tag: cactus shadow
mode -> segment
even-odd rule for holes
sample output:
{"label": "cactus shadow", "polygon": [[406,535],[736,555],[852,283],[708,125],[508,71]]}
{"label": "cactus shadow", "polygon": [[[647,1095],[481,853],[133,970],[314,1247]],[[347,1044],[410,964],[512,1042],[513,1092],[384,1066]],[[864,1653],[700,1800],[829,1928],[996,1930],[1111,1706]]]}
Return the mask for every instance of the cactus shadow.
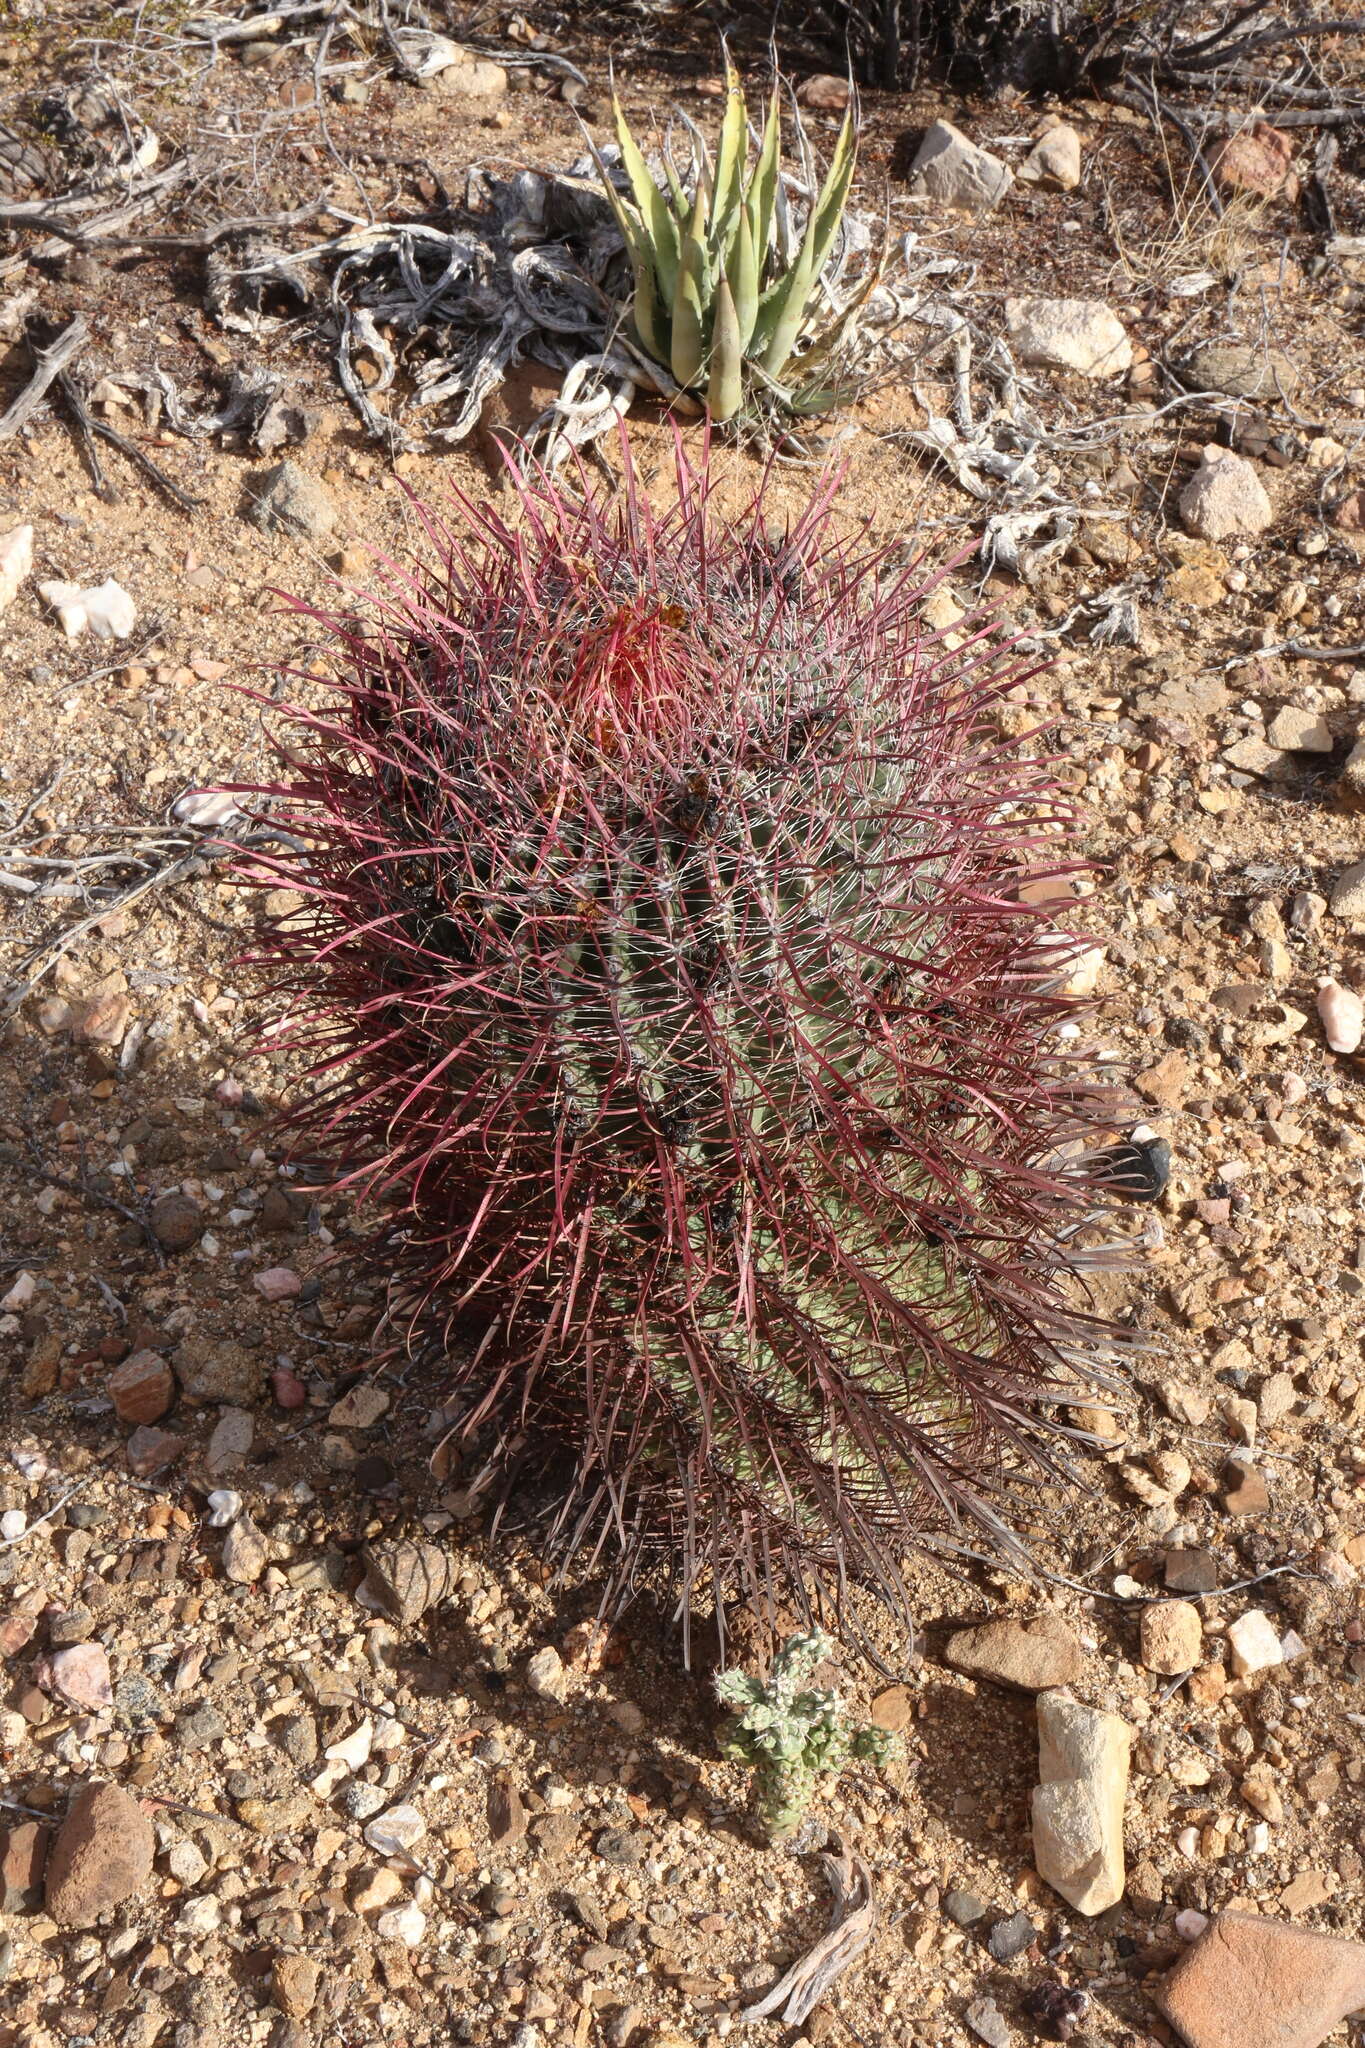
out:
{"label": "cactus shadow", "polygon": [[921,1804],[961,1846],[964,1874],[948,1873],[949,1883],[971,1888],[970,1868],[978,1863],[988,1867],[1030,1856],[1029,1801],[1036,1778],[1037,1750],[1036,1718],[1033,1698],[981,1684],[977,1687],[931,1679],[918,1693],[923,1711],[914,1725],[919,1742],[915,1785]]}

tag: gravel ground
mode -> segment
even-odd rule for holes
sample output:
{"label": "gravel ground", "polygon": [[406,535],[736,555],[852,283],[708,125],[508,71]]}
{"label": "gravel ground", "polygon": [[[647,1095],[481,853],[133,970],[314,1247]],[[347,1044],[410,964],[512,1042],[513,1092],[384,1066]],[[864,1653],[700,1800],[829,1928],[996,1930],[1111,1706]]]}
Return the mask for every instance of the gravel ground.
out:
{"label": "gravel ground", "polygon": [[[1141,1273],[1103,1279],[1098,1301],[1152,1340],[1114,1413],[1075,1416],[1097,1439],[1079,1499],[1037,1498],[1041,1578],[911,1564],[921,1632],[913,1645],[867,1617],[882,1667],[844,1666],[855,1708],[904,1735],[897,1763],[849,1771],[820,1809],[871,1866],[881,1918],[870,1948],[800,2027],[739,2016],[826,1927],[829,1894],[816,1855],[754,1844],[742,1772],[718,1758],[705,1648],[687,1674],[669,1616],[642,1598],[608,1638],[593,1626],[595,1586],[554,1587],[514,1525],[497,1546],[467,1490],[430,1470],[443,1389],[433,1376],[367,1377],[380,1289],[346,1253],[364,1226],[343,1200],[300,1196],[268,1119],[291,1085],[288,1059],[242,1051],[252,1012],[247,896],[211,869],[103,917],[14,1014],[0,1063],[0,1777],[1,2048],[486,2044],[917,2043],[1029,2040],[1056,2023],[1058,1987],[1088,1994],[1081,2030],[1099,2043],[1173,2039],[1155,1994],[1209,1914],[1238,1907],[1302,1929],[1361,1938],[1365,1832],[1365,1203],[1365,1096],[1358,1059],[1327,1044],[1318,988],[1365,992],[1364,777],[1350,762],[1365,723],[1365,578],[1359,517],[1339,508],[1365,486],[1365,259],[1322,257],[1284,197],[1215,224],[1166,186],[1147,131],[1119,109],[1072,106],[1087,170],[1075,194],[1024,188],[982,221],[909,209],[939,250],[970,263],[973,317],[995,332],[1012,289],[1105,299],[1139,348],[1124,384],[1038,372],[1053,422],[1113,421],[1095,445],[1055,456],[1068,492],[1124,515],[1088,525],[1026,584],[959,563],[953,588],[1045,636],[1083,599],[1131,587],[1141,603],[1140,643],[1106,650],[1070,629],[1002,716],[1007,733],[1060,718],[1067,780],[1084,806],[1106,1042],[1128,1066],[1174,1159],[1165,1193],[1131,1217],[1147,1241]],[[0,821],[9,844],[78,860],[110,822],[159,826],[182,792],[268,766],[261,707],[230,686],[307,693],[318,633],[278,592],[321,604],[414,540],[409,496],[496,490],[480,449],[383,462],[333,387],[323,343],[294,323],[255,341],[214,327],[191,260],[83,254],[5,278],[5,402],[24,380],[21,294],[56,320],[84,310],[106,371],[160,362],[196,390],[229,361],[280,369],[312,425],[293,457],[336,514],[325,541],[262,532],[247,519],[270,464],[240,446],[140,437],[201,504],[183,512],[124,467],[115,504],[95,496],[66,423],[50,414],[0,449],[0,528],[32,523],[38,567],[2,619]],[[319,142],[303,53],[251,69],[226,56],[188,107],[161,93],[149,115],[165,136],[246,108],[267,138],[249,205],[413,201],[414,181],[490,158],[562,164],[577,148],[570,109],[524,69],[489,103],[380,83],[327,118],[347,179]],[[1062,1669],[1072,1692],[1133,1730],[1123,1898],[1088,1918],[1041,1878],[1030,1833],[1039,1690]],[[1176,509],[1209,427],[1161,407],[1160,366],[1193,344],[1234,339],[1287,360],[1253,461],[1273,516],[1255,538],[1189,536]],[[981,508],[888,436],[923,417],[904,387],[870,394],[853,416],[843,507],[878,539],[958,549],[980,530]],[[864,172],[874,190],[906,132],[944,110],[979,141],[1031,131],[1036,109],[939,104],[926,94],[873,98]],[[34,583],[112,577],[134,596],[139,622],[124,647],[66,642]],[[14,963],[78,902],[34,906],[6,894]],[[1047,1620],[975,1661],[949,1639],[968,1625]],[[546,388],[527,370],[494,401],[489,420],[526,423]],[[1360,144],[1339,170],[1339,228],[1365,229]],[[8,53],[19,108],[51,51],[31,38]],[[662,474],[668,435],[645,416],[637,446]],[[751,458],[723,450],[727,489],[753,481]],[[577,42],[569,52],[600,85],[605,53]],[[639,75],[628,98],[644,122],[652,81]]]}

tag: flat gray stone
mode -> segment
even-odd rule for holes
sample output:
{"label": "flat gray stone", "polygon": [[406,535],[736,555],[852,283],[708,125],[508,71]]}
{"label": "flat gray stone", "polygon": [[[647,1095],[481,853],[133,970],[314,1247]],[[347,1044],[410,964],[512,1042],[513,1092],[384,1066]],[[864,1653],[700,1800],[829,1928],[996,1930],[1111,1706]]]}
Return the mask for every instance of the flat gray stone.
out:
{"label": "flat gray stone", "polygon": [[951,123],[941,120],[933,122],[921,141],[909,175],[910,192],[926,196],[951,209],[974,216],[987,213],[1000,203],[1014,181],[1008,165],[981,149]]}

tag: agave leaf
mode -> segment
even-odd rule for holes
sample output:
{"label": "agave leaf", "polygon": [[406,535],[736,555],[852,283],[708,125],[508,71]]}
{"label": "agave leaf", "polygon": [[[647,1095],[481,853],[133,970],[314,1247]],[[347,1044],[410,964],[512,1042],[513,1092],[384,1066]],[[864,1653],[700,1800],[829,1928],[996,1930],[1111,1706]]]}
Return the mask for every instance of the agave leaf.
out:
{"label": "agave leaf", "polygon": [[824,185],[812,209],[811,222],[815,233],[814,274],[817,278],[823,270],[844,214],[857,161],[857,139],[851,102],[836,143]]}
{"label": "agave leaf", "polygon": [[670,204],[680,231],[685,228],[690,212],[690,205],[685,188],[673,157],[670,139],[666,139],[661,154],[669,190]]}
{"label": "agave leaf", "polygon": [[727,55],[726,66],[727,96],[714,178],[710,241],[711,250],[719,268],[726,264],[743,196],[743,181],[747,151],[747,112],[740,77]]}
{"label": "agave leaf", "polygon": [[630,251],[634,288],[631,310],[632,321],[640,343],[648,354],[661,364],[669,360],[669,323],[659,298],[654,267],[647,254],[632,245]]}
{"label": "agave leaf", "polygon": [[779,376],[792,352],[808,314],[818,280],[843,215],[856,165],[856,146],[851,111],[846,115],[823,187],[810,212],[799,255],[769,302],[759,308],[758,335],[764,342],[763,363],[770,375]]}
{"label": "agave leaf", "polygon": [[766,264],[773,227],[774,212],[780,182],[779,171],[781,136],[779,91],[775,86],[770,100],[760,152],[748,187],[747,198],[750,209],[754,244],[760,280]]}
{"label": "agave leaf", "polygon": [[735,303],[728,280],[722,275],[717,289],[707,406],[713,419],[722,422],[731,419],[740,408],[743,395],[743,348]]}
{"label": "agave leaf", "polygon": [[747,352],[756,325],[760,297],[759,282],[760,272],[750,205],[741,206],[728,268],[728,284],[736,313],[741,353]]}
{"label": "agave leaf", "polygon": [[699,185],[682,245],[672,306],[670,368],[680,387],[691,388],[699,379],[705,358],[705,320],[710,280],[705,238],[705,198]]}
{"label": "agave leaf", "polygon": [[636,205],[648,237],[661,295],[667,304],[676,288],[679,257],[678,229],[666,197],[654,179],[630,130],[618,97],[614,91],[612,102],[623,165],[627,171]]}
{"label": "agave leaf", "polygon": [[778,376],[791,353],[807,315],[814,278],[814,239],[809,227],[796,260],[760,305],[752,342],[770,376]]}

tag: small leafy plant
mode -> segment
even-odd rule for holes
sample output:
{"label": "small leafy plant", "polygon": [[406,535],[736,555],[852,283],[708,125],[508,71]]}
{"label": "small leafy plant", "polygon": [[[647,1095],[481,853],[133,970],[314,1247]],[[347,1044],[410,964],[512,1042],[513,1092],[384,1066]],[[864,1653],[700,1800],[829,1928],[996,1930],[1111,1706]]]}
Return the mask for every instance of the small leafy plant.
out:
{"label": "small leafy plant", "polygon": [[662,180],[653,175],[614,94],[616,127],[630,194],[622,193],[594,148],[599,174],[624,237],[633,273],[632,322],[641,348],[685,390],[702,393],[712,419],[728,422],[758,395],[766,395],[791,412],[827,410],[838,395],[822,382],[853,319],[879,274],[875,265],[843,302],[832,288],[831,271],[857,160],[856,112],[850,101],[822,186],[816,194],[814,156],[797,113],[796,132],[812,189],[803,227],[798,229],[790,187],[782,172],[781,81],[774,85],[756,155],[751,163],[748,112],[739,75],[727,59],[725,111],[715,159],[696,125],[680,114],[690,142],[690,166],[680,172],[668,145],[662,155]]}
{"label": "small leafy plant", "polygon": [[718,1699],[734,1710],[718,1739],[723,1756],[749,1765],[754,1771],[757,1818],[770,1843],[782,1842],[798,1829],[809,1811],[820,1777],[838,1773],[850,1759],[867,1760],[881,1767],[897,1752],[897,1736],[872,1724],[853,1731],[840,1695],[830,1689],[812,1689],[806,1683],[819,1663],[833,1653],[833,1642],[820,1630],[790,1638],[773,1660],[770,1677],[764,1682],[740,1670],[728,1670],[714,1680]]}

